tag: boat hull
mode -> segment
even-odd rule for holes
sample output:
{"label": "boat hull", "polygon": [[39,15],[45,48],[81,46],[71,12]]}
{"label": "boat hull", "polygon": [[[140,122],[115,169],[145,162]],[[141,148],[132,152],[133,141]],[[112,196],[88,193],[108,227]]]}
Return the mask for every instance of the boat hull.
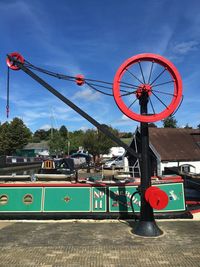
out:
{"label": "boat hull", "polygon": [[[14,183],[10,183],[4,183],[0,184],[0,217],[3,218],[7,217],[11,218],[15,218],[19,217],[36,219],[41,218],[50,218],[54,219],[59,218],[81,219],[88,218],[100,219],[113,218],[138,218],[140,210],[140,195],[137,193],[138,183],[115,183],[111,184],[99,183],[82,183],[60,182],[22,182]],[[155,216],[158,217],[184,217],[186,213],[185,196],[183,182],[166,182],[164,183],[154,184],[167,193],[169,200],[168,204],[164,210],[154,210]]]}

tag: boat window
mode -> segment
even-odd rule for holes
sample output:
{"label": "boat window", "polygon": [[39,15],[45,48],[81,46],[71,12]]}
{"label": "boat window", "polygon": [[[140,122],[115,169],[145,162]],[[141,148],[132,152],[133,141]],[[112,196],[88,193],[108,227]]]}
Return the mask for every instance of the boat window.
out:
{"label": "boat window", "polygon": [[6,205],[8,202],[8,196],[4,194],[2,195],[0,195],[0,205]]}
{"label": "boat window", "polygon": [[23,203],[27,205],[29,205],[33,203],[33,196],[30,194],[26,194],[23,198]]}

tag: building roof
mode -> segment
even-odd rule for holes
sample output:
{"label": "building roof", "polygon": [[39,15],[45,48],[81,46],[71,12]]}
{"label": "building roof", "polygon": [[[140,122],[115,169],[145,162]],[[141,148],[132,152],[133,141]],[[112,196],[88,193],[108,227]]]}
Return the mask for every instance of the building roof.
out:
{"label": "building roof", "polygon": [[48,142],[49,141],[43,141],[39,143],[29,143],[23,148],[24,150],[37,149],[47,150],[49,149]]}
{"label": "building roof", "polygon": [[200,129],[194,129],[172,128],[149,128],[149,134],[150,142],[156,151],[160,156],[162,161],[200,161]]}

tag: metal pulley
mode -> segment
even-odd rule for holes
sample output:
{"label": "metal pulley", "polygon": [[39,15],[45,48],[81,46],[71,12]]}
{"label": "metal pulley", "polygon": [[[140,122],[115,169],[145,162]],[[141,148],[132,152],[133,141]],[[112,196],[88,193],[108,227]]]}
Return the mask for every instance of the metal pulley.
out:
{"label": "metal pulley", "polygon": [[76,77],[76,83],[78,86],[82,86],[85,82],[84,76],[82,74],[78,74]]}
{"label": "metal pulley", "polygon": [[11,68],[13,70],[19,70],[20,68],[20,67],[16,65],[15,60],[21,62],[19,63],[24,64],[24,59],[22,55],[17,52],[12,52],[14,53],[10,53],[9,56],[14,59],[14,61],[12,60],[8,57],[7,56],[6,62],[9,68]]}
{"label": "metal pulley", "polygon": [[164,209],[168,204],[169,200],[168,195],[167,196],[166,192],[155,186],[152,186],[148,188],[145,193],[145,198],[147,202],[149,202],[150,205],[153,209],[160,210]]}

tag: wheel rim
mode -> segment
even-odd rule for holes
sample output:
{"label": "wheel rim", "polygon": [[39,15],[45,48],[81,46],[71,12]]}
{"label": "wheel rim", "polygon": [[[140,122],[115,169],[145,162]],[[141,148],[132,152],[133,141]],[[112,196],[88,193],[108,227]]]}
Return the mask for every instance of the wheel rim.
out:
{"label": "wheel rim", "polygon": [[[141,122],[153,122],[161,120],[167,117],[174,112],[180,103],[182,96],[182,81],[179,73],[175,66],[167,59],[159,55],[147,53],[137,55],[126,60],[118,69],[114,78],[113,87],[113,93],[115,101],[119,108],[125,115],[134,120]],[[140,110],[139,99],[143,91],[148,94],[148,113],[140,115]]]}

